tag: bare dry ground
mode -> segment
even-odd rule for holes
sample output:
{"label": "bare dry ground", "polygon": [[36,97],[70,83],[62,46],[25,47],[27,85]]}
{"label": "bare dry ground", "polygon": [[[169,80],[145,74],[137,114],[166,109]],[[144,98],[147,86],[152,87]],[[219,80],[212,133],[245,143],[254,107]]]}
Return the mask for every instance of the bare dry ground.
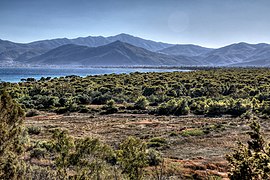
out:
{"label": "bare dry ground", "polygon": [[[166,167],[175,173],[190,175],[206,178],[213,177],[227,178],[227,164],[225,159],[225,155],[230,152],[239,140],[243,142],[247,141],[248,136],[246,134],[249,129],[246,121],[236,118],[225,117],[217,118],[211,118],[196,116],[184,116],[180,117],[172,116],[157,116],[145,114],[133,114],[121,113],[109,115],[78,114],[60,115],[45,113],[42,115],[27,118],[25,124],[29,127],[40,127],[42,130],[39,135],[31,135],[32,140],[48,139],[50,136],[49,131],[56,128],[66,129],[75,137],[82,137],[87,136],[100,138],[103,141],[115,147],[124,139],[129,136],[135,136],[148,142],[149,146],[153,147],[162,152],[162,155],[165,159]],[[269,121],[265,120],[261,122],[265,134],[269,135],[270,131]]]}

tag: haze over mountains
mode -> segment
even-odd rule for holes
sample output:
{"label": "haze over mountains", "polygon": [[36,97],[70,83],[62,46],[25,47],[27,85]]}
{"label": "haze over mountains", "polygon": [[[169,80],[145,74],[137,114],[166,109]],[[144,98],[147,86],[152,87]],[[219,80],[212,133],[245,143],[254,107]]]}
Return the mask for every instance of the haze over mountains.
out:
{"label": "haze over mountains", "polygon": [[94,37],[91,36],[83,38],[69,39],[65,38],[39,41],[23,44],[0,40],[0,66],[33,65],[51,65],[80,66],[160,66],[164,65],[169,66],[270,66],[270,44],[255,44],[239,43],[226,46],[221,48],[213,49],[190,44],[184,45],[177,44],[177,45],[143,39],[126,34],[119,34],[119,35],[107,37],[98,36]]}

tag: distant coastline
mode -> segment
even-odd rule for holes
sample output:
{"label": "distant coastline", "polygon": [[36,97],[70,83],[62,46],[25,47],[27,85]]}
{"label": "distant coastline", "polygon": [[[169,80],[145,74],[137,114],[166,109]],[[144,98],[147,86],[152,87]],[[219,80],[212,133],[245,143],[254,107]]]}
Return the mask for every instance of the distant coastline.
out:
{"label": "distant coastline", "polygon": [[202,70],[215,69],[219,69],[224,68],[222,69],[241,68],[258,68],[269,69],[270,67],[270,66],[168,66],[164,65],[160,66],[151,66],[139,65],[125,66],[127,65],[119,66],[87,66],[75,65],[69,66],[71,65],[64,66],[66,65],[61,66],[53,65],[0,65],[0,68],[43,68],[62,69],[101,69],[99,68],[106,69],[162,69],[189,70]]}
{"label": "distant coastline", "polygon": [[66,67],[52,67],[36,66],[34,67],[0,67],[0,80],[3,82],[20,82],[22,79],[33,78],[36,80],[38,80],[43,77],[45,78],[48,77],[54,78],[57,77],[62,77],[74,75],[84,77],[93,75],[116,74],[126,74],[138,72],[142,73],[153,72],[159,72],[188,71],[192,71],[192,69],[177,69],[173,68],[155,67],[130,67],[132,68],[124,67],[107,67],[109,66],[103,67],[84,67],[86,66],[80,67]]}

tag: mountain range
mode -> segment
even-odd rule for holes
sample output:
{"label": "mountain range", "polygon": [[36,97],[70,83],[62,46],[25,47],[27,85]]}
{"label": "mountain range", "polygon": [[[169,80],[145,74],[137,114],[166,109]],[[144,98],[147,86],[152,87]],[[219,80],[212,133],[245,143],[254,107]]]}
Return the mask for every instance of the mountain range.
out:
{"label": "mountain range", "polygon": [[37,41],[29,43],[16,43],[4,40],[0,40],[0,66],[29,65],[47,65],[86,66],[138,66],[142,65],[147,66],[160,66],[164,65],[169,66],[270,66],[270,45],[263,43],[258,44],[238,43],[219,48],[213,49],[190,44],[172,44],[147,40],[126,34],[121,34],[109,37],[95,36],[81,37],[73,39],[69,39],[65,38],[48,40]]}
{"label": "mountain range", "polygon": [[184,56],[183,57],[177,56],[168,56],[164,54],[158,53],[153,52],[148,50],[119,41],[114,42],[103,46],[94,47],[90,47],[71,44],[61,46],[45,53],[39,56],[27,60],[28,63],[38,65],[42,64],[59,65],[65,65],[67,64],[72,65],[101,66],[105,65],[112,66],[118,66],[127,65],[131,66],[146,65],[150,66],[161,65],[201,65],[198,61],[192,59]]}

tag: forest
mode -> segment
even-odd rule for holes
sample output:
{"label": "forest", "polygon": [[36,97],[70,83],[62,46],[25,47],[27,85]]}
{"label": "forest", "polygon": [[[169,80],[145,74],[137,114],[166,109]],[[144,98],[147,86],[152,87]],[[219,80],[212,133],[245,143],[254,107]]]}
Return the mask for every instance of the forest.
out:
{"label": "forest", "polygon": [[[187,72],[178,72],[115,74],[110,74],[82,77],[73,75],[59,78],[43,77],[38,80],[32,78],[24,79],[18,83],[1,82],[1,106],[0,179],[156,179],[160,180],[172,178],[181,179],[220,179],[227,176],[232,179],[246,178],[248,173],[257,179],[269,178],[268,169],[263,169],[254,165],[248,157],[260,157],[266,162],[270,161],[267,144],[261,133],[260,127],[257,121],[261,123],[263,132],[267,135],[267,125],[270,113],[270,70],[266,68],[213,68],[202,70],[195,70]],[[175,163],[187,163],[186,159],[193,159],[198,150],[200,144],[204,148],[212,148],[211,154],[202,154],[206,157],[196,159],[196,163],[208,156],[210,162],[218,155],[222,160],[227,159],[225,165],[212,163],[211,172],[206,175],[201,173],[204,167],[192,164],[187,172],[179,171]],[[102,132],[92,133],[95,123],[103,127]],[[188,153],[178,150],[174,152],[174,148],[182,149],[195,146],[194,150]],[[236,147],[238,139],[242,139],[240,151],[231,151]],[[226,138],[221,150],[216,150],[220,145],[221,138]],[[41,119],[45,117],[53,117],[46,122]],[[55,124],[59,117],[63,124]],[[227,155],[233,152],[239,157]],[[253,142],[253,146],[246,145],[247,142]],[[182,170],[188,166],[180,165]],[[251,120],[255,121],[247,128]],[[254,132],[250,134],[250,127]],[[212,147],[211,143],[218,143]],[[244,172],[247,168],[251,172]],[[226,175],[220,174],[222,170]],[[213,172],[218,168],[219,172]],[[93,134],[87,135],[88,131]],[[156,128],[160,128],[157,133]]]}

